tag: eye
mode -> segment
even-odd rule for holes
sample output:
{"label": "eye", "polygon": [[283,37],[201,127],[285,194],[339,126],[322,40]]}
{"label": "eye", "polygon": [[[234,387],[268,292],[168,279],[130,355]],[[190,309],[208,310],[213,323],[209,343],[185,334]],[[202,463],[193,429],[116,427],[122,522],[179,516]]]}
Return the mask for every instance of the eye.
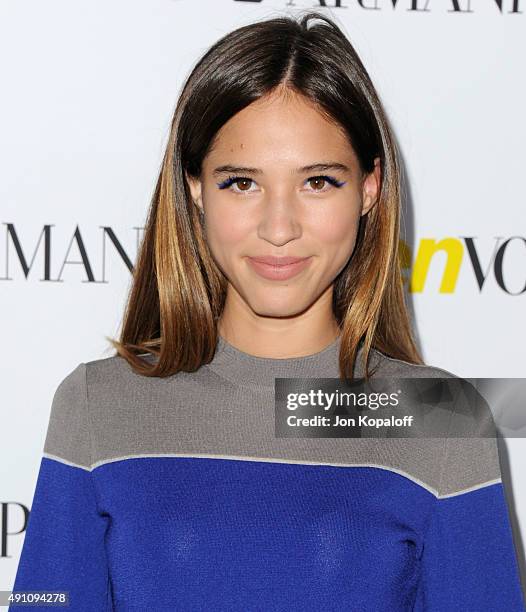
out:
{"label": "eye", "polygon": [[[328,183],[335,187],[339,188],[345,184],[345,182],[338,181],[335,177],[325,175],[321,175],[308,178],[306,182],[313,184],[318,186],[311,191],[318,192],[324,192],[329,190],[327,189],[323,189],[325,183]],[[321,183],[321,188],[319,187]]]}
{"label": "eye", "polygon": [[[255,190],[250,190],[250,184],[255,182],[254,180],[248,177],[236,176],[229,176],[226,180],[218,184],[218,189],[227,189],[235,185],[237,188],[231,190],[237,193],[249,193]],[[311,190],[313,192],[323,193],[330,190],[330,187],[324,189],[325,184],[328,183],[337,188],[342,187],[345,183],[345,181],[341,182],[334,177],[326,175],[320,175],[318,176],[309,177],[306,181],[306,183],[312,183],[318,186]]]}
{"label": "eye", "polygon": [[241,193],[250,192],[251,190],[247,188],[253,180],[247,177],[235,176],[230,176],[223,182],[218,184],[219,189],[225,189],[230,188],[233,184],[241,188],[237,189],[232,190],[237,193]]}

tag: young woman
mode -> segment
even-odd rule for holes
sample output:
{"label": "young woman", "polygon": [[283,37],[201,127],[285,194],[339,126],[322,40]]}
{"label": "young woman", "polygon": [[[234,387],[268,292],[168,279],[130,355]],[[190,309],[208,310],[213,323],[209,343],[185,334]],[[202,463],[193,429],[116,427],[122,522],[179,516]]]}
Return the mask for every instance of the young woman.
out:
{"label": "young woman", "polygon": [[[351,610],[359,612],[524,610],[516,559],[494,439],[380,439],[277,437],[275,433],[275,378],[454,377],[447,371],[423,364],[414,342],[404,300],[399,264],[400,166],[392,131],[374,87],[354,48],[332,20],[316,12],[296,18],[283,16],[236,29],[213,45],[190,73],[178,101],[136,268],[116,355],[79,364],[59,385],[54,396],[46,443],[14,590],[67,590],[72,610],[241,611]],[[452,433],[457,415],[450,414]]]}

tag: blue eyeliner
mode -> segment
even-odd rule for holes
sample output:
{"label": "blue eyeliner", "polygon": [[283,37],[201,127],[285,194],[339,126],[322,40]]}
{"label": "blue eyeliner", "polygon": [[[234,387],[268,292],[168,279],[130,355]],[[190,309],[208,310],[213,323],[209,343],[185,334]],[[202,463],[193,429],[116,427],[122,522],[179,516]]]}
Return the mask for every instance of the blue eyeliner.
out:
{"label": "blue eyeliner", "polygon": [[[222,182],[217,184],[219,189],[224,189],[229,187],[235,182],[239,180],[253,180],[249,177],[237,176],[230,176]],[[334,177],[326,175],[315,175],[306,180],[311,180],[315,178],[320,178],[325,180],[337,188],[341,187],[346,184],[346,181],[339,181]]]}

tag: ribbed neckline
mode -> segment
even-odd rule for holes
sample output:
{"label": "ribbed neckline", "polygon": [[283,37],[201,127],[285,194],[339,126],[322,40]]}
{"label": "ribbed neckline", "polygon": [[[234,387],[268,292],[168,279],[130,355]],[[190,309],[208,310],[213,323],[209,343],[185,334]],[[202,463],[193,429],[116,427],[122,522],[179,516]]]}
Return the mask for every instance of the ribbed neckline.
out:
{"label": "ribbed neckline", "polygon": [[222,336],[218,336],[218,342],[215,354],[208,367],[222,377],[232,382],[238,386],[248,386],[265,390],[274,387],[274,378],[328,378],[339,377],[339,357],[341,334],[336,339],[319,352],[310,355],[288,358],[273,358],[256,356],[240,350],[225,340]]}

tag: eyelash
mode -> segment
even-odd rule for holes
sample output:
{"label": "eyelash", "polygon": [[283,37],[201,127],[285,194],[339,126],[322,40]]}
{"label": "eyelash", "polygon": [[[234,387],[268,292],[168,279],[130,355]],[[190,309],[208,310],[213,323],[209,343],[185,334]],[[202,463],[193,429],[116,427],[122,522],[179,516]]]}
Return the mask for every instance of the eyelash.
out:
{"label": "eyelash", "polygon": [[[341,182],[334,177],[326,175],[318,175],[307,178],[306,183],[314,179],[323,179],[335,187],[338,188],[342,187],[345,183],[345,181]],[[226,180],[218,184],[219,189],[224,189],[228,188],[238,181],[243,180],[254,181],[250,177],[236,176],[229,176]],[[322,190],[314,190],[314,192],[325,193],[326,189]],[[234,192],[237,193],[249,193],[248,191],[246,192],[240,191],[242,192]]]}

